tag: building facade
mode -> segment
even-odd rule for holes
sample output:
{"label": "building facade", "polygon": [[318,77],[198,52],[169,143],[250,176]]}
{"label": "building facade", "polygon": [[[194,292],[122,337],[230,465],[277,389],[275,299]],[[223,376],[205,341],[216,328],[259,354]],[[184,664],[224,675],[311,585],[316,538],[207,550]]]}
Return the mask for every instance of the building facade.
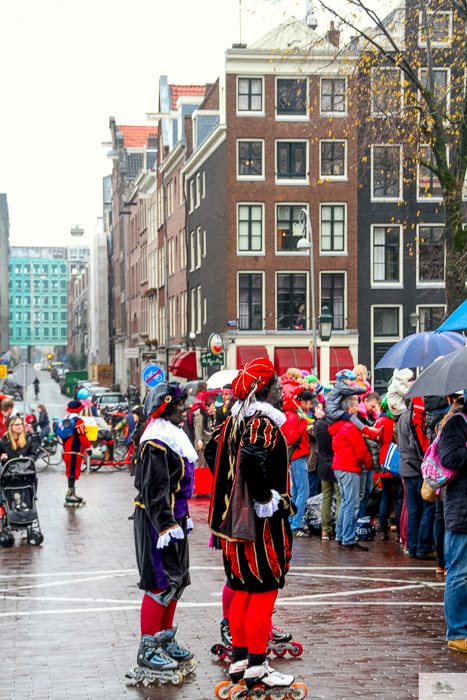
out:
{"label": "building facade", "polygon": [[0,194],[0,355],[6,353],[9,349],[9,292],[8,285],[9,263],[9,215],[7,198],[7,194]]}

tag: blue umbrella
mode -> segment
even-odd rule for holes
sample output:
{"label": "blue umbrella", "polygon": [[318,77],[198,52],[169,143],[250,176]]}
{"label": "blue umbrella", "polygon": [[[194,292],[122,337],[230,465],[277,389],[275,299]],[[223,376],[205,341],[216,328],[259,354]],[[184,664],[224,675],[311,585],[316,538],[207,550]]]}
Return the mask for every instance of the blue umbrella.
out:
{"label": "blue umbrella", "polygon": [[432,331],[410,335],[404,338],[395,344],[384,356],[377,365],[375,369],[386,368],[393,368],[398,369],[416,367],[427,367],[433,363],[438,357],[447,355],[465,346],[463,337],[457,333],[447,332],[440,335]]}
{"label": "blue umbrella", "polygon": [[467,299],[452,313],[436,331],[437,334],[447,331],[462,330],[467,329]]}

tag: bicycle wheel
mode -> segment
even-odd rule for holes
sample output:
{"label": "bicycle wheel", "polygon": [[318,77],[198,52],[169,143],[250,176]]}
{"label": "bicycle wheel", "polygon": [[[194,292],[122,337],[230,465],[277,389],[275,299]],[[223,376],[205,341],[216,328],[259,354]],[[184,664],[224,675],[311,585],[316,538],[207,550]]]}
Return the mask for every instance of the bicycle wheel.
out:
{"label": "bicycle wheel", "polygon": [[124,461],[128,453],[129,447],[127,446],[122,442],[123,443],[115,443],[113,452],[115,461]]}
{"label": "bicycle wheel", "polygon": [[38,457],[35,463],[37,472],[41,472],[48,468],[50,461],[50,456],[48,451],[42,447],[37,447],[37,453]]}
{"label": "bicycle wheel", "polygon": [[43,444],[43,448],[49,453],[49,465],[57,465],[61,463],[63,459],[63,455],[62,446],[57,443],[53,443],[47,444]]}

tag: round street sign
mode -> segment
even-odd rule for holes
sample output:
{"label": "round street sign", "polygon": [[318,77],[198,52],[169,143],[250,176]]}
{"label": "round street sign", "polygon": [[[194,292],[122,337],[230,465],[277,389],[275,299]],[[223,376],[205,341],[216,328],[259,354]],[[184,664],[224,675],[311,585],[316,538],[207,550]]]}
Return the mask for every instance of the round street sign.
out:
{"label": "round street sign", "polygon": [[143,381],[150,387],[154,387],[165,379],[164,371],[157,365],[152,364],[148,365],[143,369],[142,374]]}
{"label": "round street sign", "polygon": [[28,363],[19,363],[14,369],[12,375],[14,381],[19,385],[24,387],[30,385],[35,381],[36,377],[36,373],[33,366]]}
{"label": "round street sign", "polygon": [[220,355],[223,349],[223,342],[222,338],[219,334],[215,333],[211,334],[208,340],[208,350],[211,354],[216,355]]}

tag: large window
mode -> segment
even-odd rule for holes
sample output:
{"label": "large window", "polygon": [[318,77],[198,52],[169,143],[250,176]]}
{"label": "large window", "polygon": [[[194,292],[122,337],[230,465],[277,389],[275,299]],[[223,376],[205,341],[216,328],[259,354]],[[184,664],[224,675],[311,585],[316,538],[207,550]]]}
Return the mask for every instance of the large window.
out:
{"label": "large window", "polygon": [[306,274],[287,274],[281,273],[277,275],[277,330],[307,330],[307,324]]}
{"label": "large window", "polygon": [[449,46],[452,38],[452,13],[444,11],[427,12],[427,22],[425,22],[424,15],[420,10],[419,17],[419,45],[423,47],[427,46],[427,39],[430,38],[431,47],[445,47]]}
{"label": "large window", "polygon": [[239,276],[239,330],[261,330],[263,326],[262,295],[262,275],[255,273],[241,273]]}
{"label": "large window", "polygon": [[400,227],[373,226],[373,282],[400,283]]}
{"label": "large window", "polygon": [[402,107],[401,100],[402,93],[401,78],[401,74],[399,68],[391,68],[381,67],[374,70],[372,76],[372,86],[371,90],[372,98],[372,113],[377,116],[389,116],[399,113]]}
{"label": "large window", "polygon": [[263,173],[263,141],[238,141],[238,177],[261,177]]}
{"label": "large window", "polygon": [[[417,190],[419,199],[430,199],[435,198],[442,199],[442,189],[438,178],[430,168],[424,165],[420,164],[418,166],[418,186]],[[430,146],[424,144],[420,149],[420,159],[426,163],[435,164],[435,159]]]}
{"label": "large window", "polygon": [[277,178],[282,179],[306,179],[307,175],[307,170],[306,165],[307,161],[306,156],[307,142],[277,142]]}
{"label": "large window", "polygon": [[[433,68],[432,72],[434,95],[436,101],[448,114],[449,112],[449,72],[447,68]],[[420,69],[420,78],[421,82],[425,88],[431,89],[431,84],[430,74],[427,68]]]}
{"label": "large window", "polygon": [[277,79],[277,115],[281,116],[306,115],[306,79]]}
{"label": "large window", "polygon": [[324,178],[341,178],[346,177],[346,140],[335,140],[329,141],[323,140],[320,144],[320,176]]}
{"label": "large window", "polygon": [[445,279],[445,249],[444,226],[419,226],[418,233],[418,283],[433,286],[443,284]]}
{"label": "large window", "polygon": [[321,278],[321,310],[326,305],[333,318],[333,330],[344,330],[345,326],[345,277],[344,273],[322,273]]}
{"label": "large window", "polygon": [[421,332],[434,331],[438,329],[443,321],[443,318],[445,314],[445,306],[440,306],[438,307],[418,307],[419,323],[419,331]]}
{"label": "large window", "polygon": [[346,98],[345,94],[346,88],[346,82],[345,78],[323,78],[321,81],[321,113],[327,113],[344,114],[346,111]]}
{"label": "large window", "polygon": [[374,337],[399,337],[399,307],[374,307],[373,311],[374,317]]}
{"label": "large window", "polygon": [[321,252],[345,252],[345,206],[341,204],[321,204]]}
{"label": "large window", "polygon": [[238,112],[262,112],[262,78],[238,78]]}
{"label": "large window", "polygon": [[401,149],[400,145],[392,146],[385,145],[381,146],[374,145],[372,149],[372,197],[376,199],[380,198],[392,200],[398,200],[401,196]]}
{"label": "large window", "polygon": [[292,205],[278,205],[276,207],[277,233],[277,251],[297,251],[297,241],[303,236],[299,222],[300,210],[306,206],[304,204]]}
{"label": "large window", "polygon": [[261,252],[262,248],[263,208],[261,204],[249,205],[251,204],[238,204],[238,250],[241,252]]}

